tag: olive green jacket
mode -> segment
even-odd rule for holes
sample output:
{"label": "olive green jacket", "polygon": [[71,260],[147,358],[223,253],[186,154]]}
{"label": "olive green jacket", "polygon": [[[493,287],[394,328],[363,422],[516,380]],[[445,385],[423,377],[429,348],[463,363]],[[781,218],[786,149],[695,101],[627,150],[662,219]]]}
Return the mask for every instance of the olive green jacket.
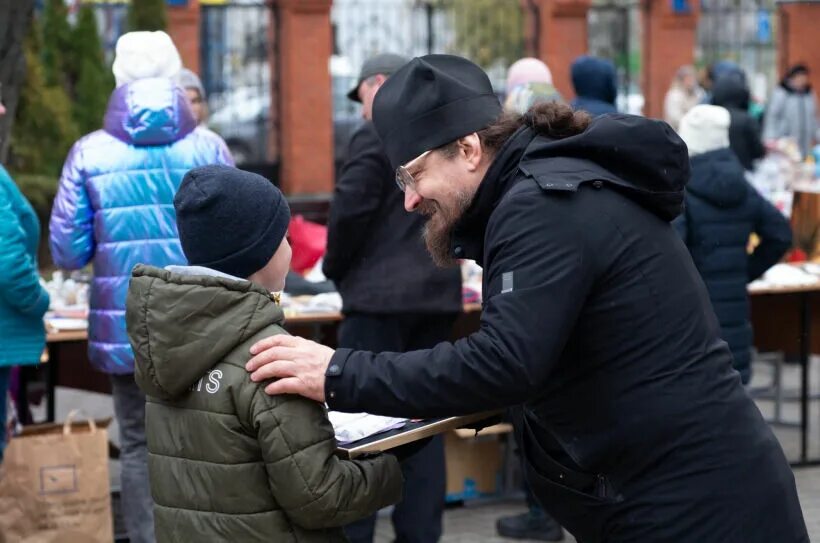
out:
{"label": "olive green jacket", "polygon": [[[321,404],[293,395],[267,396],[263,385],[252,382],[244,367],[250,357],[249,348],[256,340],[283,332],[283,314],[268,292],[257,285],[199,268],[180,269],[181,273],[140,265],[134,268],[128,294],[126,317],[129,336],[135,355],[137,383],[147,395],[146,426],[151,487],[155,506],[155,531],[159,542],[209,542],[213,541],[287,543],[346,541],[340,527],[400,500],[402,481],[398,462],[390,454],[358,461],[343,461],[333,455],[336,446],[333,430]],[[188,275],[205,271],[215,275]]]}

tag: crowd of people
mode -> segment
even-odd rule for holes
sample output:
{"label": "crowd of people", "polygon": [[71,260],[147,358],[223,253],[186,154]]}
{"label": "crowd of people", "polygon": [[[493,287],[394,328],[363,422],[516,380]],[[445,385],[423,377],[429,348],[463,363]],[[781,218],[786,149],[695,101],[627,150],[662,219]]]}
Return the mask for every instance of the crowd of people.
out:
{"label": "crowd of people", "polygon": [[[344,316],[336,350],[285,333],[278,297],[290,268],[289,206],[282,192],[264,178],[235,168],[225,142],[207,127],[206,91],[196,74],[183,68],[177,49],[164,32],[132,32],[118,39],[113,67],[116,82],[101,129],[76,141],[65,162],[49,225],[49,243],[55,266],[71,271],[92,264],[88,356],[93,367],[109,375],[121,446],[123,516],[130,541],[374,541],[377,510],[392,504],[396,542],[435,543],[442,535],[445,489],[444,443],[440,436],[357,461],[338,459],[326,408],[415,418],[509,409],[525,479],[528,511],[497,522],[499,535],[558,542],[567,528],[580,541],[808,541],[792,474],[778,442],[743,388],[751,379],[752,334],[746,285],[782,259],[792,244],[789,222],[745,180],[772,139],[792,137],[805,157],[816,142],[816,105],[806,66],[793,66],[774,91],[761,119],[756,116],[744,71],[726,61],[712,66],[701,83],[690,65],[679,69],[664,102],[665,122],[617,113],[617,71],[610,61],[583,55],[570,66],[575,97],[568,103],[555,88],[550,69],[539,59],[523,58],[509,68],[503,107],[483,70],[466,59],[443,54],[410,59],[387,53],[368,58],[348,99],[361,103],[364,122],[352,137],[347,162],[335,183],[322,270],[342,295]],[[0,166],[0,397],[6,397],[12,365],[38,364],[45,341],[43,320],[50,298],[40,282],[37,255],[40,224],[8,173]],[[484,267],[482,326],[468,337],[449,344],[451,328],[462,307],[460,259],[473,259]],[[0,431],[0,462],[6,433]]]}

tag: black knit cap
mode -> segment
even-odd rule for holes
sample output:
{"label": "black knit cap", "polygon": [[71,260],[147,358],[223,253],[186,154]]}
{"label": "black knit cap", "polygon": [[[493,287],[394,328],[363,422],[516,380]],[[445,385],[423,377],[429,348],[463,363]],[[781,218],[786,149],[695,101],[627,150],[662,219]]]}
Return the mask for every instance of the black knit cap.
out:
{"label": "black knit cap", "polygon": [[213,165],[192,169],[186,174],[174,199],[179,235],[183,251],[190,265],[202,266],[245,279],[265,267],[277,250],[286,234],[290,220],[290,211],[286,200],[280,190],[262,176],[227,166]]}
{"label": "black knit cap", "polygon": [[373,121],[393,167],[405,164],[427,151],[444,145],[489,126],[498,118],[502,111],[501,105],[485,72],[478,66],[467,59],[450,55],[429,55],[415,58],[391,76],[382,86],[376,95],[373,107]]}

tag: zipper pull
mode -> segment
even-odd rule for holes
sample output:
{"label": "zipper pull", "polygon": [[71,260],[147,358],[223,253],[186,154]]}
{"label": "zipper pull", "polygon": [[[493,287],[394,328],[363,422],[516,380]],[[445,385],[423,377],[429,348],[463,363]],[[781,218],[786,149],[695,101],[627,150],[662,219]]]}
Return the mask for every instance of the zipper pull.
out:
{"label": "zipper pull", "polygon": [[607,482],[605,476],[599,473],[596,477],[595,495],[600,498],[607,498],[608,493]]}

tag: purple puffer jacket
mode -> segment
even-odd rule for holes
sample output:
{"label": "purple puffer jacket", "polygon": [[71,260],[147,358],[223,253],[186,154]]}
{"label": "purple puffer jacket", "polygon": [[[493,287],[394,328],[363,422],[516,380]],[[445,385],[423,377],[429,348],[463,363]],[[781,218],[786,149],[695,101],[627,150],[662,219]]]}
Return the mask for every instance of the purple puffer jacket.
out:
{"label": "purple puffer jacket", "polygon": [[131,269],[139,262],[159,267],[187,264],[178,239],[173,199],[185,173],[193,167],[217,163],[234,165],[224,141],[208,129],[197,127],[183,91],[168,79],[143,79],[118,88],[111,95],[103,128],[82,138],[72,148],[64,166],[50,221],[50,248],[55,265],[67,269],[79,269],[93,260],[94,276],[90,294],[89,357],[95,367],[107,373],[128,374],[134,371],[133,355],[126,332],[125,301]]}

